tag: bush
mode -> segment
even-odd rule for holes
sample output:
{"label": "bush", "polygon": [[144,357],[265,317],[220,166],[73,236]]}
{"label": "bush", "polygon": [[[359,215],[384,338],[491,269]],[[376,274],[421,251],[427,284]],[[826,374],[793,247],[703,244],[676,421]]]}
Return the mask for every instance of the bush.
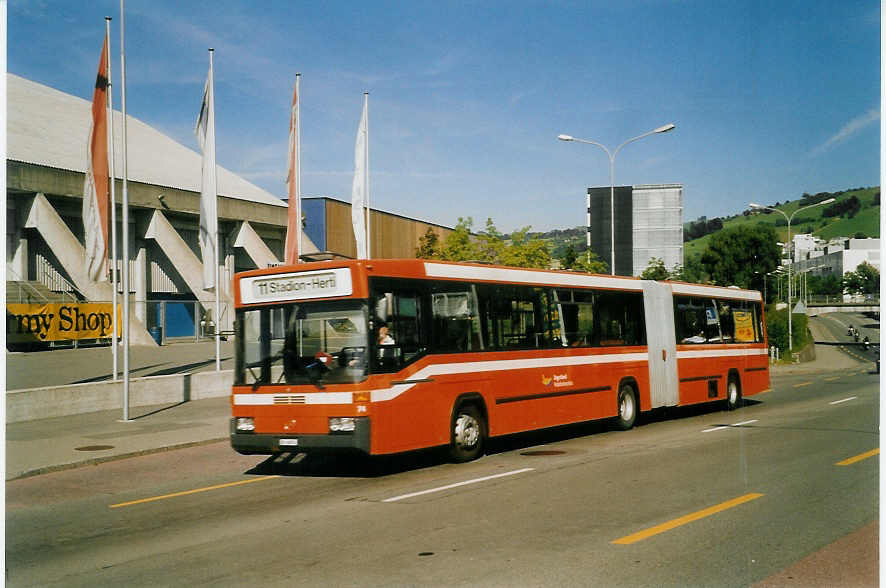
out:
{"label": "bush", "polygon": [[[783,358],[789,352],[787,310],[775,310],[773,305],[766,310],[766,327],[770,346],[776,346]],[[813,341],[808,330],[808,316],[804,314],[793,314],[791,320],[791,329],[793,337],[793,350],[797,352]]]}

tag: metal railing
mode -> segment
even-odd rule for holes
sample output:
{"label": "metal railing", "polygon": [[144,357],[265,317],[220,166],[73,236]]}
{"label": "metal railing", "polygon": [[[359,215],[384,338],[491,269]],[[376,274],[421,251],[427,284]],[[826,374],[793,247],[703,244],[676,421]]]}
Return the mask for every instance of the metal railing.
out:
{"label": "metal railing", "polygon": [[[41,283],[48,291],[62,296],[62,300],[67,301],[76,302],[80,301],[71,291],[78,293],[84,299],[88,298],[72,284],[60,275],[56,274],[55,279],[59,281],[55,288],[41,280],[24,280],[13,270],[7,266],[7,280],[16,282],[18,297],[16,301],[23,302],[22,290],[26,290],[44,302],[51,302],[48,298],[31,284],[31,282]],[[12,302],[9,290],[7,290],[7,302]],[[13,280],[8,279],[13,276]]]}

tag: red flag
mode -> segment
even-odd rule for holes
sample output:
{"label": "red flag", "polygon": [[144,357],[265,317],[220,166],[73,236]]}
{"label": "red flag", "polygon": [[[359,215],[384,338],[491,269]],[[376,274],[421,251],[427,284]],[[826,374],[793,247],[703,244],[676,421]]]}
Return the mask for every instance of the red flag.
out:
{"label": "red flag", "polygon": [[108,152],[107,137],[107,98],[108,40],[106,35],[103,45],[95,85],[92,108],[92,116],[87,153],[87,168],[84,186],[82,217],[85,234],[86,268],[89,278],[96,281],[107,281],[108,275],[109,191]]}
{"label": "red flag", "polygon": [[299,76],[297,75],[292,101],[289,131],[289,146],[287,179],[288,189],[288,220],[285,249],[284,262],[288,264],[298,263],[301,233],[301,207],[299,185],[300,178],[299,171],[299,135],[298,96]]}

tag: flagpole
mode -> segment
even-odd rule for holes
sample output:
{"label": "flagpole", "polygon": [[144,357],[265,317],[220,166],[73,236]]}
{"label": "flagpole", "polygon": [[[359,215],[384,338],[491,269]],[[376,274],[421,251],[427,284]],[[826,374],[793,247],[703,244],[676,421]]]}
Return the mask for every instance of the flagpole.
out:
{"label": "flagpole", "polygon": [[300,155],[301,151],[300,140],[300,114],[301,106],[300,81],[301,73],[296,73],[296,93],[298,104],[295,115],[296,134],[295,161],[296,203],[296,223],[297,229],[296,256],[292,263],[300,263],[302,251],[302,238],[303,240],[302,219],[301,178]]}
{"label": "flagpole", "polygon": [[[220,372],[220,328],[221,324],[220,307],[220,289],[221,289],[219,265],[221,259],[219,254],[220,244],[218,224],[217,216],[216,215],[215,230],[215,335],[216,371]],[[210,76],[212,80],[213,88],[210,89],[210,100],[212,100],[211,110],[213,117],[211,124],[213,124],[213,141],[215,141],[214,126],[214,77],[213,64],[214,48],[209,48],[209,54]],[[213,184],[216,188],[212,197],[217,201],[217,166],[213,160],[213,167],[212,172],[214,179]],[[212,149],[215,154],[215,144]]]}
{"label": "flagpole", "polygon": [[371,250],[371,217],[370,194],[369,189],[370,185],[369,178],[370,173],[369,162],[369,126],[368,103],[369,92],[364,92],[364,97],[367,116],[366,119],[366,133],[365,158],[364,162],[365,166],[365,186],[366,218],[366,249],[367,259],[372,259]]}
{"label": "flagpole", "polygon": [[123,270],[122,283],[123,291],[122,295],[123,313],[123,416],[122,421],[129,422],[129,337],[130,333],[129,300],[129,208],[127,179],[128,175],[126,98],[125,49],[124,35],[125,27],[124,8],[125,0],[120,0],[121,19],[120,24],[121,52],[121,98],[122,120],[122,148],[123,166],[122,189],[122,254]]}
{"label": "flagpole", "polygon": [[110,40],[110,27],[111,17],[105,17],[106,23],[106,37],[109,42],[107,67],[108,93],[108,101],[107,106],[109,123],[108,130],[110,147],[109,154],[110,180],[110,213],[111,223],[112,279],[112,346],[113,368],[113,382],[118,380],[118,334],[119,326],[117,300],[117,253],[116,230],[115,165],[115,147],[114,124],[112,92],[112,70]]}

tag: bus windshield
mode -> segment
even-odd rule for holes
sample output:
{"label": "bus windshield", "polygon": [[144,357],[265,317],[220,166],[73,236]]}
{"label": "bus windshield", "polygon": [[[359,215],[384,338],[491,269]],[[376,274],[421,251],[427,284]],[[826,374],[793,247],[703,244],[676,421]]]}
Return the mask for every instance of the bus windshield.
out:
{"label": "bus windshield", "polygon": [[235,385],[293,384],[312,384],[321,388],[327,383],[351,383],[365,380],[367,373],[367,325],[368,307],[364,301],[346,300],[342,301],[294,303],[238,311],[236,327],[236,364]]}

